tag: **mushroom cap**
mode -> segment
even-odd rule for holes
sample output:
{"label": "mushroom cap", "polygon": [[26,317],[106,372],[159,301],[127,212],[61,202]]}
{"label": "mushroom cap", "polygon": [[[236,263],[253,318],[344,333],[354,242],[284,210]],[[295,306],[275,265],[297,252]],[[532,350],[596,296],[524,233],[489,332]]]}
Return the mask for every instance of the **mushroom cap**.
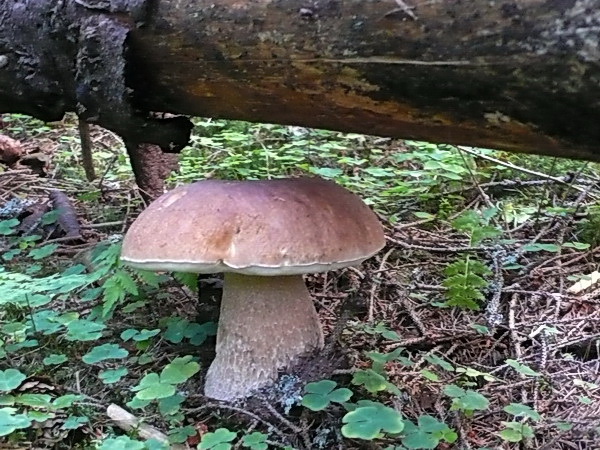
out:
{"label": "mushroom cap", "polygon": [[142,212],[129,229],[123,241],[121,260],[138,269],[205,273],[228,272],[266,276],[291,275],[325,271],[357,264],[379,251],[385,244],[383,229],[375,214],[358,196],[332,182],[319,178],[298,178],[255,181],[204,180],[179,187],[161,196]]}

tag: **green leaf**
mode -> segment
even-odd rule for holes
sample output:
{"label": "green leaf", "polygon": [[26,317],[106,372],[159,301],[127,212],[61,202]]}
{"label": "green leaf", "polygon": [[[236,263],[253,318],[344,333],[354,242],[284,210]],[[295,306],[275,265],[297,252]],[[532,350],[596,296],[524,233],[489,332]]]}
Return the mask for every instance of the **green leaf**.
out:
{"label": "green leaf", "polygon": [[23,373],[16,369],[7,369],[3,371],[0,370],[0,391],[9,392],[19,387],[22,382],[27,378]]}
{"label": "green leaf", "polygon": [[529,418],[535,421],[540,421],[541,417],[539,413],[532,408],[526,405],[519,403],[511,403],[504,408],[504,411],[512,415],[522,417]]}
{"label": "green leaf", "polygon": [[24,414],[16,414],[16,409],[8,407],[3,407],[5,408],[0,408],[0,436],[6,436],[18,429],[28,428],[31,424],[31,420]]}
{"label": "green leaf", "polygon": [[149,330],[145,329],[140,331],[133,329],[127,329],[122,332],[120,336],[123,341],[127,341],[131,339],[137,342],[145,341],[156,335],[160,333],[160,329]]}
{"label": "green leaf", "polygon": [[69,416],[65,422],[63,424],[61,428],[67,430],[71,430],[76,429],[80,427],[89,421],[88,417],[84,416]]}
{"label": "green leaf", "polygon": [[215,336],[217,332],[217,324],[214,322],[207,322],[202,324],[192,323],[188,324],[184,332],[184,336],[189,339],[191,344],[197,346],[202,345],[209,336]]}
{"label": "green leaf", "polygon": [[518,372],[524,375],[531,376],[541,376],[541,374],[535,371],[529,367],[523,364],[522,364],[515,360],[511,359],[508,359],[504,362],[508,365],[513,368]]}
{"label": "green leaf", "polygon": [[132,389],[133,391],[137,391],[136,397],[142,400],[151,400],[169,397],[175,394],[176,390],[174,385],[166,383],[162,383],[158,374],[154,373],[149,373],[143,377],[139,384]]}
{"label": "green leaf", "polygon": [[116,438],[109,438],[103,441],[102,445],[97,450],[144,450],[146,445],[142,442],[132,439],[127,436],[120,436]]}
{"label": "green leaf", "polygon": [[180,427],[169,430],[168,435],[169,442],[174,444],[178,444],[185,443],[189,437],[197,435],[196,429],[190,425],[186,426]]}
{"label": "green leaf", "polygon": [[194,273],[182,272],[176,272],[172,275],[177,281],[183,284],[189,288],[193,292],[198,292],[198,274]]}
{"label": "green leaf", "polygon": [[338,177],[344,173],[341,169],[333,168],[320,168],[310,167],[309,171],[314,174],[324,178],[328,178],[329,179]]}
{"label": "green leaf", "polygon": [[161,383],[179,384],[185,382],[200,370],[200,366],[197,362],[191,361],[193,356],[187,356],[176,358],[163,369],[160,376]]}
{"label": "green leaf", "polygon": [[512,442],[518,442],[525,438],[530,438],[534,436],[533,429],[529,425],[519,422],[501,422],[505,427],[505,429],[498,433],[503,439]]}
{"label": "green leaf", "polygon": [[421,415],[418,419],[419,428],[426,432],[431,433],[437,433],[444,432],[451,430],[446,424],[429,415]]}
{"label": "green leaf", "polygon": [[475,211],[471,210],[467,210],[451,222],[452,227],[459,231],[463,231],[468,232],[473,230],[481,225],[481,218]]}
{"label": "green leaf", "polygon": [[29,257],[35,260],[39,260],[47,257],[51,255],[59,246],[58,244],[49,244],[38,248],[32,249],[29,253]]}
{"label": "green leaf", "polygon": [[242,446],[249,448],[252,450],[267,450],[268,448],[267,440],[269,435],[259,432],[254,432],[244,436],[242,440]]}
{"label": "green leaf", "polygon": [[470,326],[475,329],[478,333],[485,335],[489,335],[490,333],[490,331],[488,327],[487,326],[471,323]]}
{"label": "green leaf", "polygon": [[380,391],[386,390],[388,386],[388,382],[385,377],[371,369],[364,370],[359,370],[354,373],[352,380],[352,384],[359,385],[363,385],[368,391],[372,393],[376,393]]}
{"label": "green leaf", "polygon": [[403,361],[407,359],[400,354],[404,352],[404,348],[400,347],[389,353],[382,353],[374,351],[366,352],[366,355],[374,362],[372,369],[376,372],[382,374],[384,373],[384,367],[386,363],[396,360],[400,360],[406,365],[412,364],[409,360],[407,364]]}
{"label": "green leaf", "polygon": [[306,394],[303,396],[302,405],[314,411],[324,410],[331,402],[340,403],[347,402],[353,394],[350,390],[345,388],[335,389],[337,382],[330,380],[322,380],[322,381],[310,383],[305,386],[305,390]]}
{"label": "green leaf", "polygon": [[139,332],[139,331],[135,329],[130,328],[125,330],[121,333],[120,337],[123,341],[127,341],[131,339],[134,336],[140,333]]}
{"label": "green leaf", "polygon": [[134,396],[132,400],[126,403],[126,407],[127,406],[132,409],[142,409],[148,406],[152,401],[153,400],[141,400],[138,396]]}
{"label": "green leaf", "polygon": [[426,212],[418,211],[417,212],[413,212],[413,215],[418,218],[421,219],[433,219],[437,216]]}
{"label": "green leaf", "polygon": [[438,375],[433,372],[432,372],[428,370],[424,369],[419,372],[423,375],[423,376],[429,380],[434,382],[438,382],[440,379]]}
{"label": "green leaf", "polygon": [[568,242],[563,244],[563,247],[572,248],[579,250],[585,250],[589,248],[590,248],[590,244],[586,243],[576,242]]}
{"label": "green leaf", "polygon": [[140,280],[145,284],[152,287],[157,288],[160,286],[160,283],[163,278],[154,272],[150,271],[142,270],[137,269],[135,272]]}
{"label": "green leaf", "polygon": [[455,370],[453,366],[449,363],[435,354],[429,354],[425,356],[425,360],[434,365],[440,366],[443,369],[447,371],[453,371]]}
{"label": "green leaf", "polygon": [[541,251],[554,252],[554,253],[560,251],[560,246],[555,244],[549,244],[536,243],[532,244],[528,244],[524,246],[523,246],[522,250],[526,252],[537,252]]}
{"label": "green leaf", "polygon": [[1,394],[0,397],[0,406],[13,406],[15,403],[15,398],[13,395],[5,394]]}
{"label": "green leaf", "polygon": [[16,402],[19,404],[36,408],[43,408],[50,407],[52,398],[49,394],[21,394],[15,398]]}
{"label": "green leaf", "polygon": [[593,403],[592,399],[587,396],[586,396],[583,395],[578,397],[578,401],[583,404],[588,405],[592,404]]}
{"label": "green leaf", "polygon": [[14,228],[18,226],[20,222],[19,221],[19,220],[14,218],[12,219],[4,220],[0,221],[0,235],[9,235],[14,233],[15,232]]}
{"label": "green leaf", "polygon": [[52,403],[55,408],[66,408],[70,407],[75,403],[84,399],[84,396],[75,394],[67,394],[56,398]]}
{"label": "green leaf", "polygon": [[169,444],[159,441],[155,439],[150,439],[145,441],[145,443],[147,450],[168,450],[171,448]]}
{"label": "green leaf", "polygon": [[40,221],[42,225],[49,225],[55,223],[58,219],[60,215],[60,211],[55,209],[46,213],[42,216],[41,221]]}
{"label": "green leaf", "polygon": [[489,406],[489,400],[482,395],[475,391],[471,390],[466,390],[463,396],[454,397],[452,404],[451,410],[461,410],[466,411],[481,410],[486,410]]}
{"label": "green leaf", "polygon": [[438,445],[440,440],[435,438],[432,434],[425,431],[421,429],[416,429],[415,431],[406,435],[402,440],[402,444],[408,449],[435,449]]}
{"label": "green leaf", "polygon": [[51,354],[43,359],[43,364],[48,365],[58,365],[63,363],[67,361],[68,359],[66,355],[62,354]]}
{"label": "green leaf", "polygon": [[176,318],[170,318],[167,322],[167,328],[164,334],[164,338],[168,341],[176,344],[181,343],[184,338],[184,334],[190,322],[185,319],[174,317]]}
{"label": "green leaf", "polygon": [[448,385],[443,388],[444,394],[454,398],[464,396],[466,392],[465,390],[453,384]]}
{"label": "green leaf", "polygon": [[505,429],[501,431],[497,434],[504,440],[510,442],[519,442],[523,439],[523,435],[518,430],[510,429]]}
{"label": "green leaf", "polygon": [[3,253],[2,256],[2,258],[6,261],[11,261],[17,256],[22,253],[22,250],[20,249],[14,249]]}
{"label": "green leaf", "polygon": [[348,438],[356,438],[366,440],[372,440],[379,436],[380,432],[395,433],[399,433],[404,429],[404,424],[401,414],[397,411],[383,405],[378,406],[370,406],[360,407],[348,413],[343,417],[342,421],[345,425],[341,429],[343,435]]}
{"label": "green leaf", "polygon": [[107,343],[93,348],[87,353],[82,357],[83,362],[90,364],[98,363],[99,362],[110,359],[120,359],[125,358],[130,354],[127,350],[122,348],[116,344],[111,344]]}
{"label": "green leaf", "polygon": [[55,417],[55,414],[52,412],[33,410],[29,410],[27,413],[27,417],[31,420],[37,422],[44,422],[49,419]]}
{"label": "green leaf", "polygon": [[185,401],[185,397],[179,394],[175,394],[171,396],[164,398],[158,400],[159,411],[163,416],[167,416],[175,414],[179,412],[181,404]]}
{"label": "green leaf", "polygon": [[230,443],[237,435],[238,433],[232,432],[225,428],[220,428],[214,431],[216,432],[211,432],[204,434],[200,443],[197,449],[227,450],[233,447]]}
{"label": "green leaf", "polygon": [[107,325],[87,320],[74,320],[68,324],[67,328],[68,330],[66,337],[67,340],[72,341],[90,341],[99,339],[102,335],[101,331],[105,329]]}
{"label": "green leaf", "polygon": [[555,424],[556,428],[561,431],[568,431],[572,429],[573,428],[573,424],[568,422],[559,422]]}
{"label": "green leaf", "polygon": [[112,384],[117,382],[121,380],[128,373],[128,369],[124,367],[120,367],[122,368],[101,371],[98,376],[102,380],[104,384]]}
{"label": "green leaf", "polygon": [[402,339],[400,335],[395,331],[391,330],[385,330],[381,332],[381,336],[385,339],[387,339],[393,341],[399,341]]}

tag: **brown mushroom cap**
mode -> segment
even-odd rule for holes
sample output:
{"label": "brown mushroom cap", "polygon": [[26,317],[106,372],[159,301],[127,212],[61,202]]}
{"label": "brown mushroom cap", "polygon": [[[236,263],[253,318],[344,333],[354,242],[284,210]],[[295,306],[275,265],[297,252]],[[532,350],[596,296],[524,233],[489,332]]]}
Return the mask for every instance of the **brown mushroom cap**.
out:
{"label": "brown mushroom cap", "polygon": [[162,196],[145,209],[131,226],[124,239],[121,259],[128,264],[141,269],[154,270],[168,270],[201,273],[230,272],[263,276],[290,275],[325,271],[356,264],[373,255],[384,246],[385,240],[382,228],[376,216],[358,196],[332,182],[319,178],[297,178],[260,181],[240,181],[206,180],[179,187]]}

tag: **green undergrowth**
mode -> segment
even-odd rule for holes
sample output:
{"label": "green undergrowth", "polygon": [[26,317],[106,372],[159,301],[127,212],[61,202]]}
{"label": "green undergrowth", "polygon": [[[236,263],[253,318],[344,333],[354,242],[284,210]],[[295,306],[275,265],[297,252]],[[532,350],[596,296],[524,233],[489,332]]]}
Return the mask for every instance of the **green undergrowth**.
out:
{"label": "green undergrowth", "polygon": [[[201,375],[210,361],[201,350],[215,345],[216,324],[195,313],[195,278],[178,274],[159,274],[125,268],[118,260],[120,248],[118,231],[101,235],[98,243],[75,254],[64,252],[59,242],[47,243],[43,233],[22,235],[18,218],[3,218],[0,211],[0,440],[17,447],[20,442],[54,442],[55,448],[144,449],[167,448],[161,441],[143,439],[134,432],[126,433],[106,423],[105,408],[115,402],[162,429],[172,444],[185,443],[203,449],[333,448],[339,441],[347,448],[361,448],[368,441],[385,450],[458,448],[468,426],[481,417],[491,417],[485,440],[496,448],[518,448],[552,426],[566,433],[575,423],[553,421],[552,412],[540,413],[526,400],[498,399],[487,387],[507,384],[511,376],[548,388],[540,371],[518,358],[499,357],[496,367],[486,368],[449,360],[437,347],[407,348],[401,326],[386,316],[367,321],[364,314],[352,317],[343,333],[344,342],[359,342],[351,347],[354,366],[326,378],[305,383],[281,413],[306,435],[287,434],[255,421],[238,423],[217,411],[200,419],[194,414]],[[427,282],[436,284],[439,294],[423,303],[442,317],[466,320],[476,332],[492,339],[492,325],[481,323],[481,314],[500,289],[499,282],[527,266],[523,255],[558,255],[561,251],[583,252],[598,243],[599,207],[574,203],[579,192],[568,183],[536,187],[535,196],[518,184],[496,196],[492,190],[504,182],[530,180],[523,172],[462,152],[455,147],[301,128],[197,118],[192,145],[182,152],[179,172],[170,175],[170,186],[206,178],[260,179],[311,174],[329,178],[360,194],[385,219],[390,236],[397,239],[393,226],[416,222],[423,232],[454,239],[452,245],[461,247],[440,263],[427,268]],[[21,139],[54,139],[58,144],[54,157],[60,179],[79,179],[82,175],[73,123],[47,125],[20,115],[7,116],[7,131]],[[576,173],[597,181],[595,165],[479,149],[478,153],[557,177]],[[110,146],[96,149],[95,160],[116,193],[132,184],[126,156],[109,136]],[[127,209],[114,200],[109,210],[103,203],[102,186],[93,183],[72,193],[93,221],[123,220]],[[522,232],[553,221],[565,221],[575,213],[587,213],[560,242],[537,241]],[[406,408],[420,394],[400,379],[403,372],[425,382],[437,404]],[[580,380],[582,405],[600,388],[591,380]],[[49,212],[41,220],[42,226],[52,226],[58,218]],[[399,275],[392,290],[400,291],[407,275]],[[428,252],[427,244],[410,248],[411,252]],[[585,274],[573,272],[570,281],[585,279]],[[482,190],[490,193],[485,200],[474,201]],[[421,292],[412,292],[413,298],[424,298]],[[378,269],[374,263],[361,270]]]}

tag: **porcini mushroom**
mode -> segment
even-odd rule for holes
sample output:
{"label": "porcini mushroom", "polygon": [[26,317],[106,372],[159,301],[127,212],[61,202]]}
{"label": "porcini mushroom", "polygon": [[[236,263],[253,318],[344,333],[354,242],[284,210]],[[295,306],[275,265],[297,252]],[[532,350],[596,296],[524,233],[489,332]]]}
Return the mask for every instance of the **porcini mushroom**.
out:
{"label": "porcini mushroom", "polygon": [[179,187],[161,196],[138,216],[124,238],[121,259],[133,267],[149,270],[206,273],[225,272],[223,293],[217,337],[216,356],[206,375],[205,396],[222,400],[232,400],[244,397],[275,380],[279,371],[291,365],[300,356],[323,345],[323,336],[314,305],[301,274],[327,271],[358,264],[381,249],[385,242],[382,227],[375,215],[358,196],[332,182],[317,178],[298,178],[261,181],[238,181],[206,180]]}

